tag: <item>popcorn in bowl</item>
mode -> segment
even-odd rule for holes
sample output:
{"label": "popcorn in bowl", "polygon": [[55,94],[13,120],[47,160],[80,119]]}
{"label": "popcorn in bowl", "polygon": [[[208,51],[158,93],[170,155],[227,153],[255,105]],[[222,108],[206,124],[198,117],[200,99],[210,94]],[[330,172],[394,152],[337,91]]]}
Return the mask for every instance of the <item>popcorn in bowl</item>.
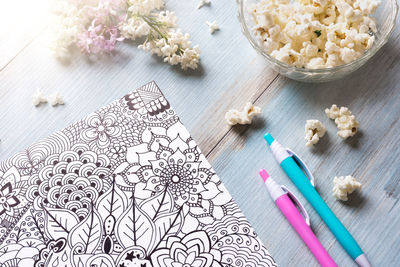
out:
{"label": "popcorn in bowl", "polygon": [[374,42],[377,29],[375,19],[371,16],[379,5],[381,1],[373,0],[298,0],[294,1],[286,0],[264,0],[250,7],[250,13],[255,24],[253,30],[260,45],[266,52],[276,59],[285,63],[299,68],[318,69],[334,67],[354,61],[363,55],[365,51],[371,48]]}

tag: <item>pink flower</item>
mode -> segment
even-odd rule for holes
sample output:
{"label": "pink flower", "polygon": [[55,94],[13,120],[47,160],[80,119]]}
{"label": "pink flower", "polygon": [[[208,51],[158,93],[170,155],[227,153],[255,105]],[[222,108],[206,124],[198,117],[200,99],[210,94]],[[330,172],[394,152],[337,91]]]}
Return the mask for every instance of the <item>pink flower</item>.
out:
{"label": "pink flower", "polygon": [[84,52],[91,54],[95,54],[103,52],[110,52],[114,50],[117,42],[123,41],[125,39],[119,35],[118,27],[124,18],[118,15],[117,10],[121,8],[121,1],[104,0],[99,2],[97,7],[88,8],[87,15],[92,21],[85,31],[78,35],[78,39],[77,46]]}

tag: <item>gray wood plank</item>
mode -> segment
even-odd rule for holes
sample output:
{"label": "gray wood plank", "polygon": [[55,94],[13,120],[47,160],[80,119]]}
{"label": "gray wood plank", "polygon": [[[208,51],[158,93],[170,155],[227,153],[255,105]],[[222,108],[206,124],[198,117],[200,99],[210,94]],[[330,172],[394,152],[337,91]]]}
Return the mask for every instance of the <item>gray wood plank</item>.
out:
{"label": "gray wood plank", "polygon": [[33,1],[27,0],[20,0],[18,1],[0,1],[0,71],[31,42],[38,36],[48,24],[50,20],[50,0],[37,0]]}

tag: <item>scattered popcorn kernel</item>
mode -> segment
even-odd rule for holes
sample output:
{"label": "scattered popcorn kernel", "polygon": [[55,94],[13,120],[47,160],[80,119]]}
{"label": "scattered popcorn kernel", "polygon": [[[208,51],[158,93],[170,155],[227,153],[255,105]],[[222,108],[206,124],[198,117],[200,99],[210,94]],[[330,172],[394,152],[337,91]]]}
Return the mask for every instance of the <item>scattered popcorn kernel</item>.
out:
{"label": "scattered popcorn kernel", "polygon": [[47,103],[47,99],[45,97],[43,93],[40,89],[37,89],[35,93],[33,95],[32,102],[35,106],[39,106],[42,103]]}
{"label": "scattered popcorn kernel", "polygon": [[354,115],[352,115],[351,111],[346,107],[342,107],[339,109],[335,104],[329,109],[325,109],[325,112],[330,119],[334,119],[338,129],[339,129],[338,133],[337,133],[339,137],[343,138],[341,139],[346,139],[353,136],[357,133],[358,129],[360,126]]}
{"label": "scattered popcorn kernel", "polygon": [[318,143],[319,139],[323,137],[324,136],[326,132],[326,128],[324,126],[320,121],[316,120],[307,120],[305,126],[305,138],[307,141],[306,146],[309,147],[313,146],[314,144]]}
{"label": "scattered popcorn kernel", "polygon": [[334,120],[335,119],[339,117],[340,115],[340,111],[336,104],[333,104],[331,108],[330,109],[326,108],[325,111],[325,112],[329,118]]}
{"label": "scattered popcorn kernel", "polygon": [[209,0],[200,0],[200,1],[197,7],[199,9],[204,6],[206,5],[210,5],[211,3],[211,1]]}
{"label": "scattered popcorn kernel", "polygon": [[49,96],[49,101],[52,106],[61,105],[65,104],[64,103],[63,97],[57,92],[56,93]]}
{"label": "scattered popcorn kernel", "polygon": [[225,118],[228,125],[245,124],[251,124],[253,117],[261,113],[261,108],[253,105],[252,103],[248,102],[242,111],[239,111],[235,109],[232,109],[227,112],[226,111]]}
{"label": "scattered popcorn kernel", "polygon": [[362,184],[359,182],[353,177],[349,175],[349,176],[344,177],[344,176],[339,177],[335,177],[333,181],[334,185],[332,190],[333,194],[338,200],[347,201],[348,199],[347,195],[351,193],[355,190],[361,188]]}
{"label": "scattered popcorn kernel", "polygon": [[206,24],[208,25],[210,33],[212,34],[216,31],[219,30],[219,26],[218,26],[216,21],[210,22],[207,21]]}

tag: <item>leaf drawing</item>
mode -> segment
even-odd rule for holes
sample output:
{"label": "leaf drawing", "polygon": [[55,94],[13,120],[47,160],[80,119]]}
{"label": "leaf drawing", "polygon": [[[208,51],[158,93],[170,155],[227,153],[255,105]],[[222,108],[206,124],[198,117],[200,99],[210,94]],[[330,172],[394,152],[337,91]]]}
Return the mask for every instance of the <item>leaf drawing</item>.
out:
{"label": "leaf drawing", "polygon": [[134,199],[133,198],[130,204],[119,220],[116,225],[116,236],[120,244],[126,248],[132,246],[139,246],[143,247],[147,251],[154,243],[155,231],[155,227],[153,222],[150,218],[142,209],[138,207]]}
{"label": "leaf drawing", "polygon": [[157,241],[160,241],[166,237],[170,235],[172,235],[176,234],[180,231],[184,221],[184,217],[182,212],[179,211],[181,210],[176,210],[176,211],[164,214],[158,216],[156,220],[154,221],[156,229]]}
{"label": "leaf drawing", "polygon": [[70,234],[68,237],[68,242],[70,247],[72,247],[76,244],[82,244],[83,248],[82,254],[90,254],[94,252],[98,246],[101,240],[102,232],[102,222],[99,215],[97,211],[92,207],[91,211],[86,218],[72,229]]}
{"label": "leaf drawing", "polygon": [[164,190],[164,191],[150,198],[143,201],[140,206],[142,210],[144,210],[147,212],[148,216],[154,220],[159,214],[172,212],[173,206],[173,202],[171,194],[168,190]]}
{"label": "leaf drawing", "polygon": [[124,192],[117,186],[113,183],[112,187],[110,187],[106,193],[98,200],[97,209],[100,215],[103,220],[104,221],[108,215],[113,215],[115,219],[116,218],[119,218],[122,214],[126,208],[128,204],[128,201],[126,196]]}
{"label": "leaf drawing", "polygon": [[72,228],[78,224],[79,220],[77,216],[71,211],[65,209],[61,209],[47,208],[43,207],[45,215],[45,230],[48,236],[51,236],[55,241],[59,238],[64,238],[66,239]]}
{"label": "leaf drawing", "polygon": [[184,219],[183,213],[181,212],[182,210],[182,206],[180,209],[169,214],[164,215],[159,217],[155,222],[157,233],[156,231],[157,235],[156,240],[157,242],[155,246],[148,250],[150,256],[155,250],[156,250],[161,243],[166,237],[175,233],[179,232],[182,226]]}
{"label": "leaf drawing", "polygon": [[103,253],[108,254],[110,254],[112,251],[113,245],[113,241],[112,239],[108,234],[104,239],[103,243],[102,248]]}

